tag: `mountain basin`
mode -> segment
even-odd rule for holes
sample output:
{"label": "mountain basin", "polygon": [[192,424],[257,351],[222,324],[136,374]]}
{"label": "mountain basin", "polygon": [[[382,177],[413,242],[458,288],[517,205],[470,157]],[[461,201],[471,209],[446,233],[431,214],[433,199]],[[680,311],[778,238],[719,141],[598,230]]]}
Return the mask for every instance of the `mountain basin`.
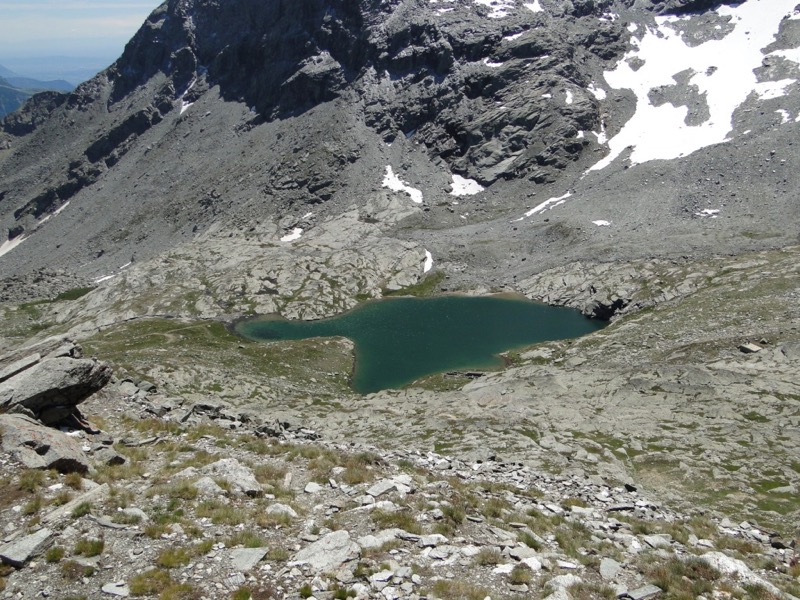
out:
{"label": "mountain basin", "polygon": [[259,316],[239,321],[234,328],[237,333],[248,339],[267,342],[337,336],[348,337],[355,344],[355,364],[351,385],[358,392],[364,394],[392,388],[400,388],[423,376],[452,370],[495,369],[504,365],[498,353],[542,342],[577,337],[596,331],[604,326],[604,322],[587,318],[577,310],[550,306],[523,299],[504,296],[487,296],[477,297],[452,295],[432,298],[402,297],[368,301],[345,313],[334,317],[314,321],[288,320],[276,315]]}

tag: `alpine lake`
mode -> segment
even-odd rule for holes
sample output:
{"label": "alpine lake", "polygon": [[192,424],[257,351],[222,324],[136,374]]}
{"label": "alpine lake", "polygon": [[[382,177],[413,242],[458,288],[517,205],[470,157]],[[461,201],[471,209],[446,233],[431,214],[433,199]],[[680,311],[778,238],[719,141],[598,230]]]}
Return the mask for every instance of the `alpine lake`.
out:
{"label": "alpine lake", "polygon": [[234,331],[247,339],[273,343],[319,337],[347,337],[355,344],[355,365],[351,383],[355,391],[365,394],[385,389],[400,388],[420,378],[434,373],[458,370],[490,370],[502,367],[505,363],[499,353],[547,341],[579,337],[601,329],[607,323],[587,318],[575,309],[549,306],[523,299],[495,296],[472,297],[452,295],[431,298],[399,297],[364,302],[352,310],[334,317],[312,321],[290,320],[274,315],[252,317],[236,322]]}

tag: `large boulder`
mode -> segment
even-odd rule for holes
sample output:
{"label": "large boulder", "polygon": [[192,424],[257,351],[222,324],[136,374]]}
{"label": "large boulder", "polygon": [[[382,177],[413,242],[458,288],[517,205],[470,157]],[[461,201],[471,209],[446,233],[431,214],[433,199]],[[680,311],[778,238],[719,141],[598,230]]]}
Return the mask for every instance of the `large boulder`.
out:
{"label": "large boulder", "polygon": [[42,469],[55,469],[61,472],[77,472],[84,473],[88,471],[89,463],[86,454],[78,441],[57,430],[43,426],[42,424],[24,415],[14,414],[0,415],[0,436],[2,436],[2,449],[29,468]]}
{"label": "large boulder", "polygon": [[330,572],[339,569],[343,564],[357,559],[360,555],[360,547],[350,537],[349,533],[344,530],[337,530],[325,536],[296,553],[289,563],[289,566],[309,565],[314,570],[318,572]]}
{"label": "large boulder", "polygon": [[91,359],[75,359],[68,356],[43,360],[3,381],[0,385],[0,410],[7,412],[28,411],[37,416],[58,408],[71,409],[105,386],[111,378],[112,372],[107,364]]}

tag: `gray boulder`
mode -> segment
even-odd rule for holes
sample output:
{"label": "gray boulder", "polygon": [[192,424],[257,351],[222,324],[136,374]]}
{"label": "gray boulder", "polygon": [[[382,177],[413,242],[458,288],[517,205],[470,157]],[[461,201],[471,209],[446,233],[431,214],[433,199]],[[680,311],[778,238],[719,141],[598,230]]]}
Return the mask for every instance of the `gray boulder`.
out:
{"label": "gray boulder", "polygon": [[235,570],[241,572],[247,572],[254,568],[266,555],[269,550],[266,548],[263,547],[259,548],[239,548],[231,550],[230,555],[230,566]]}
{"label": "gray boulder", "polygon": [[105,386],[111,378],[112,372],[107,364],[89,359],[75,359],[68,357],[60,357],[39,362],[0,383],[0,409],[7,411],[26,409],[36,415],[57,407],[74,407]]}
{"label": "gray boulder", "polygon": [[41,469],[55,469],[61,472],[88,472],[89,464],[86,454],[78,441],[54,429],[46,427],[33,419],[23,415],[12,414],[10,415],[0,415],[0,432],[3,450],[8,453],[28,468]]}
{"label": "gray boulder", "polygon": [[17,568],[21,567],[33,557],[40,553],[50,542],[53,536],[53,532],[46,527],[34,533],[0,546],[0,560]]}
{"label": "gray boulder", "polygon": [[336,571],[345,563],[357,559],[360,554],[360,548],[350,537],[349,532],[342,530],[338,530],[327,535],[298,552],[292,559],[288,566],[308,565],[318,572],[327,572]]}
{"label": "gray boulder", "polygon": [[201,470],[202,473],[214,479],[220,479],[229,483],[233,492],[250,496],[259,496],[263,493],[263,489],[256,479],[251,469],[243,465],[233,458],[227,458],[205,466]]}

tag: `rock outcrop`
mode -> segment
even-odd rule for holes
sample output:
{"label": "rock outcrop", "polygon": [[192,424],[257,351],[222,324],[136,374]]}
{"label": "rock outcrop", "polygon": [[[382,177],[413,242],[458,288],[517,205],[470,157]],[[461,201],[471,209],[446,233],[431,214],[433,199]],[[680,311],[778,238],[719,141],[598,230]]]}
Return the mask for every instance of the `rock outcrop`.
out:
{"label": "rock outcrop", "polygon": [[26,354],[21,358],[15,360],[13,356],[0,361],[0,365],[7,364],[0,373],[0,412],[20,412],[34,416],[46,425],[59,423],[72,415],[76,406],[104,387],[111,378],[111,371],[108,365],[92,359],[80,358],[80,347],[65,340],[43,358],[40,353]]}
{"label": "rock outcrop", "polygon": [[0,433],[3,450],[8,453],[28,468],[39,469],[55,469],[61,472],[87,472],[89,467],[89,460],[80,443],[57,430],[44,426],[39,422],[24,415],[0,415]]}
{"label": "rock outcrop", "polygon": [[[0,432],[3,450],[27,467],[34,469],[53,469],[63,472],[88,472],[90,459],[86,452],[93,447],[86,448],[75,438],[48,425],[65,425],[79,429],[90,428],[77,409],[78,405],[103,388],[111,380],[111,369],[105,364],[92,359],[81,358],[81,347],[68,340],[55,337],[0,357],[0,414]],[[104,457],[107,462],[123,460],[102,442],[94,450],[98,459]]]}

